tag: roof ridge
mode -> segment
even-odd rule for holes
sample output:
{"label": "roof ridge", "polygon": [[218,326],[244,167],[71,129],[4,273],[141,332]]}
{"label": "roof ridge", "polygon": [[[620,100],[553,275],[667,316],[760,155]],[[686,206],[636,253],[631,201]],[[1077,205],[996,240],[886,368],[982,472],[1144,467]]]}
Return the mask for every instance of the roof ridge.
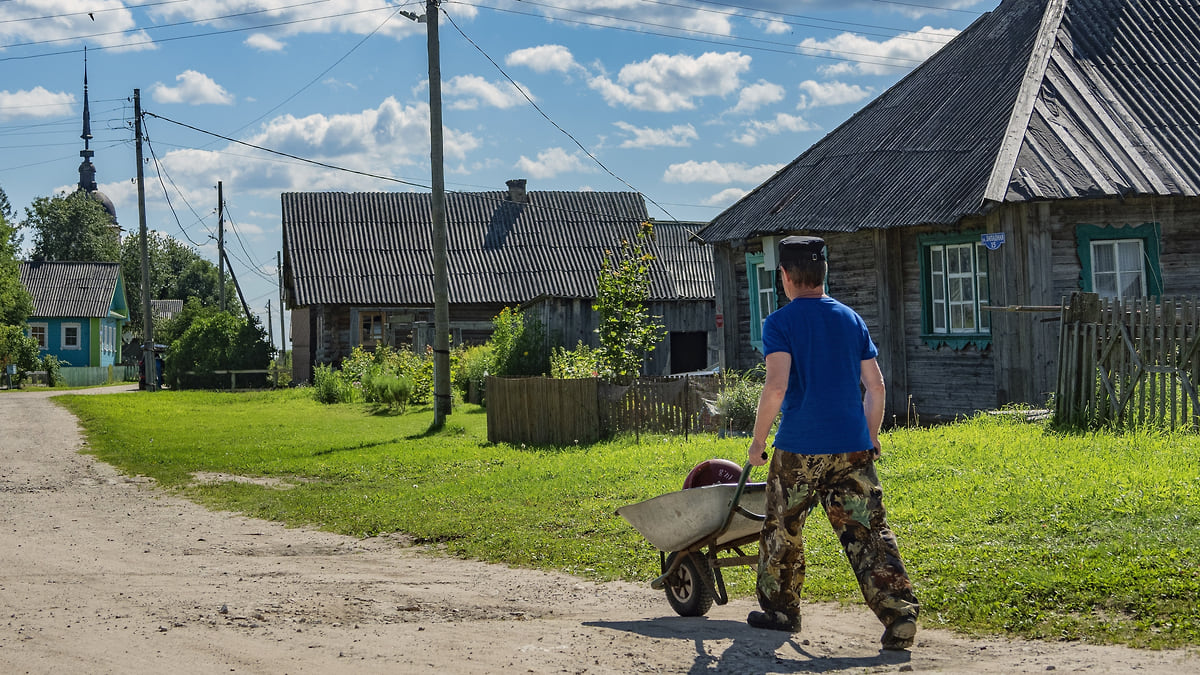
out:
{"label": "roof ridge", "polygon": [[1028,128],[1062,22],[1068,0],[1047,0],[1039,30],[1032,49],[1016,100],[1013,105],[1009,121],[982,197],[983,201],[1002,202],[1007,192],[1020,150],[1023,145]]}

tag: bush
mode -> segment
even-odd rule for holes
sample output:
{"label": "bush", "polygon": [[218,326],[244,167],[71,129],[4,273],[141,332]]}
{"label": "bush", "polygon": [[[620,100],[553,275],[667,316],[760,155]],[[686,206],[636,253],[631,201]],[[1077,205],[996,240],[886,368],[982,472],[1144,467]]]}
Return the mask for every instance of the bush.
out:
{"label": "bush", "polygon": [[[171,346],[166,358],[164,377],[172,387],[221,388],[228,386],[229,376],[212,373],[217,370],[255,370],[267,368],[272,349],[257,319],[247,320],[228,313],[219,313],[197,317]],[[253,376],[244,376],[238,379],[252,386],[266,386],[266,374]]]}
{"label": "bush", "polygon": [[403,377],[393,374],[384,373],[372,376],[367,387],[364,391],[369,393],[368,400],[378,403],[390,408],[404,412],[413,394],[414,384],[410,377]]}
{"label": "bush", "polygon": [[545,331],[540,321],[525,317],[518,309],[506,308],[492,320],[495,328],[492,337],[494,375],[501,377],[525,377],[543,375],[549,372],[549,356],[545,349]]}
{"label": "bush", "polygon": [[316,401],[324,404],[347,403],[353,401],[353,390],[331,366],[324,364],[314,367],[313,380],[313,396]]}
{"label": "bush", "polygon": [[51,354],[47,354],[41,360],[41,370],[44,370],[46,374],[46,380],[47,386],[53,387],[63,383],[61,368],[61,361],[55,356]]}
{"label": "bush", "polygon": [[340,371],[337,375],[347,385],[361,392],[364,400],[371,403],[386,403],[377,396],[377,390],[372,387],[372,380],[383,377],[397,377],[408,380],[411,384],[409,397],[403,404],[428,405],[432,400],[434,383],[432,349],[426,350],[426,354],[418,355],[405,346],[399,350],[382,344],[373,351],[368,351],[359,346],[355,347],[347,358],[343,360]]}
{"label": "bush", "polygon": [[601,351],[590,347],[579,341],[574,350],[568,350],[564,347],[556,347],[551,354],[551,377],[565,379],[578,379],[598,377],[602,368],[601,361]]}
{"label": "bush", "polygon": [[[481,403],[484,396],[486,387],[486,377],[493,367],[493,346],[489,344],[468,347],[462,350],[457,359],[456,366],[452,370],[452,384],[461,394],[463,400],[473,403]],[[476,400],[471,400],[472,384],[477,395]]]}
{"label": "bush", "polygon": [[740,432],[753,432],[757,409],[763,386],[761,379],[763,374],[761,366],[753,370],[740,374],[734,371],[727,372],[724,386],[716,399],[715,405],[728,430]]}

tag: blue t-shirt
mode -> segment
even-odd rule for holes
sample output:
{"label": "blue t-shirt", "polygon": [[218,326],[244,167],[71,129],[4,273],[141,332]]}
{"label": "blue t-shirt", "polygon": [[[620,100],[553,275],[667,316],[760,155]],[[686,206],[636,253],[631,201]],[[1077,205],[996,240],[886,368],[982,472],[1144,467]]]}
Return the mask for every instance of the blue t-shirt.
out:
{"label": "blue t-shirt", "polygon": [[860,387],[862,361],[874,358],[879,354],[864,321],[854,310],[829,297],[796,299],[768,316],[763,327],[764,353],[786,352],[791,355],[791,369],[786,393],[782,406],[782,418],[774,440],[775,448],[799,454],[825,454],[855,452],[872,448]]}

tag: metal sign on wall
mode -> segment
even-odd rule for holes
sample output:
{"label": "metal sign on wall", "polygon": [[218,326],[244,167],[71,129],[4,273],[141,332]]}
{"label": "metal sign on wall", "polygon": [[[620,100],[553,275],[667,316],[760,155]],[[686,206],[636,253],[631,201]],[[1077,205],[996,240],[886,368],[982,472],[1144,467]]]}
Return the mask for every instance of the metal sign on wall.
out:
{"label": "metal sign on wall", "polygon": [[981,243],[989,250],[998,250],[1001,245],[1005,243],[1005,233],[1001,232],[996,233],[985,233],[981,235]]}

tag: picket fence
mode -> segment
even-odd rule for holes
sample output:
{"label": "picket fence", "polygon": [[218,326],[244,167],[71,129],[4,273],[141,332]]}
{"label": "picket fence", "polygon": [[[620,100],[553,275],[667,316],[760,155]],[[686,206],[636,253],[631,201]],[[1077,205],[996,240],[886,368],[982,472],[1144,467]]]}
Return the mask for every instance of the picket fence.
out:
{"label": "picket fence", "polygon": [[1063,303],[1059,353],[1058,383],[1055,401],[1055,419],[1059,424],[1083,428],[1126,428],[1149,425],[1163,428],[1196,430],[1200,424],[1200,402],[1196,385],[1200,375],[1200,299],[1168,297],[1125,300],[1103,299],[1088,293],[1077,293]]}

